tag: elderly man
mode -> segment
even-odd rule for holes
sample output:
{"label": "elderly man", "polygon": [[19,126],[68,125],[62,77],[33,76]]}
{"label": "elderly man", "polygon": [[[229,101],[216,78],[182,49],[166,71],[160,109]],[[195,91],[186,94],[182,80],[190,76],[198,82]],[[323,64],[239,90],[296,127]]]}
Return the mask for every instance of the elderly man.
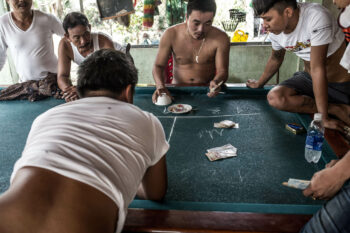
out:
{"label": "elderly man", "polygon": [[229,39],[226,33],[211,25],[216,12],[216,5],[214,0],[193,0],[188,2],[187,9],[186,22],[171,27],[164,32],[159,45],[159,49],[153,69],[153,75],[156,85],[156,90],[153,96],[154,103],[160,94],[164,92],[171,96],[165,85],[164,71],[170,56],[172,55],[174,63],[173,74],[173,84],[180,84],[203,85],[209,84],[211,90],[216,90],[207,94],[211,97],[216,96],[220,90],[219,85],[225,82],[228,77],[229,49]]}
{"label": "elderly man", "polygon": [[[27,98],[34,100],[41,95],[50,95],[57,90],[56,80],[57,66],[57,57],[55,56],[52,36],[55,34],[60,36],[64,36],[64,31],[60,22],[55,16],[44,13],[38,10],[32,10],[32,0],[7,0],[13,11],[7,13],[0,17],[0,70],[6,62],[6,51],[9,47],[18,75],[20,84],[16,84],[1,92],[0,97],[1,100],[14,99],[23,99]],[[46,93],[41,93],[43,87],[45,87]]]}
{"label": "elderly man", "polygon": [[93,53],[93,52],[103,48],[113,48],[125,52],[125,49],[106,35],[101,33],[91,33],[91,27],[86,16],[79,12],[73,12],[66,15],[63,21],[63,25],[65,32],[65,37],[60,41],[58,55],[59,55],[58,68],[58,84],[63,93],[63,96],[67,102],[75,100],[78,98],[76,87],[72,85],[70,78],[71,64],[72,61],[79,65],[84,61],[86,57]]}

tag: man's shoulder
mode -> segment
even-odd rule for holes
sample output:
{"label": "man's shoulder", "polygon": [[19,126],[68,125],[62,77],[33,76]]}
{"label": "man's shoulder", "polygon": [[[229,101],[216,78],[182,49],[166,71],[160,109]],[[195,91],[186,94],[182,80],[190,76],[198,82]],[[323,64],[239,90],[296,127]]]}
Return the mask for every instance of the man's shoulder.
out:
{"label": "man's shoulder", "polygon": [[316,16],[321,18],[325,16],[323,15],[328,15],[330,14],[329,10],[320,4],[318,3],[300,3],[300,7],[302,10],[301,18],[302,17],[305,19],[309,19],[311,20]]}
{"label": "man's shoulder", "polygon": [[177,24],[172,26],[168,28],[164,31],[164,34],[169,35],[173,35],[177,33],[185,32],[186,31],[186,27],[185,23],[179,23],[181,24]]}
{"label": "man's shoulder", "polygon": [[52,19],[56,19],[57,17],[52,14],[40,11],[41,10],[35,10],[37,9],[33,10],[34,11],[35,17],[38,17],[36,18],[47,20]]}
{"label": "man's shoulder", "polygon": [[8,12],[0,16],[0,20],[1,24],[0,27],[1,25],[2,27],[3,23],[8,23],[9,21],[9,16],[10,12]]}
{"label": "man's shoulder", "polygon": [[218,28],[213,26],[212,29],[208,35],[209,38],[207,39],[210,39],[214,41],[216,41],[220,43],[229,42],[229,38],[227,34],[227,33],[222,30]]}
{"label": "man's shoulder", "polygon": [[97,32],[93,32],[90,34],[98,36],[98,39],[101,40],[113,42],[112,38],[108,35],[102,32],[99,32],[95,33]]}
{"label": "man's shoulder", "polygon": [[58,49],[61,55],[62,56],[59,56],[59,58],[63,56],[62,55],[66,55],[68,57],[73,60],[73,51],[72,44],[64,37],[62,38],[61,39],[59,43]]}
{"label": "man's shoulder", "polygon": [[228,37],[227,33],[221,29],[217,27],[213,26],[212,27],[211,34],[219,37]]}

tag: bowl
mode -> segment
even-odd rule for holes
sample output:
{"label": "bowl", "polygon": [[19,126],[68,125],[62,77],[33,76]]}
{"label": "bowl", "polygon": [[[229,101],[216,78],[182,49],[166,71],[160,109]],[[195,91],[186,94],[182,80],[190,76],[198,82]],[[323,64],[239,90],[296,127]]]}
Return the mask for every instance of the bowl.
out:
{"label": "bowl", "polygon": [[172,100],[171,101],[170,95],[169,97],[166,93],[162,93],[159,97],[158,95],[158,98],[155,104],[161,106],[163,106],[171,104]]}

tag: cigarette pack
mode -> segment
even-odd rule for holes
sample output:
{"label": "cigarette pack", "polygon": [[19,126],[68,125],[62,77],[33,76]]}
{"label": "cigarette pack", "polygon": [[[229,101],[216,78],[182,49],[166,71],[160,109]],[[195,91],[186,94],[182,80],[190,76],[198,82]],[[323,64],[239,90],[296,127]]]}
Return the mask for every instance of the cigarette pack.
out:
{"label": "cigarette pack", "polygon": [[289,123],[287,124],[286,125],[286,129],[290,131],[295,134],[300,134],[305,132],[305,131],[304,127],[299,124],[295,123]]}

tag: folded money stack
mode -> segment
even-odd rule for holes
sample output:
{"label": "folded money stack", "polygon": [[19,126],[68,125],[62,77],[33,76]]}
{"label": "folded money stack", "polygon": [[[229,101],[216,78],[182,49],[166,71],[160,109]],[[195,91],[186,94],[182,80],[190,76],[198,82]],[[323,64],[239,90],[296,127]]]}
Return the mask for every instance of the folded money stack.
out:
{"label": "folded money stack", "polygon": [[234,157],[237,156],[237,148],[236,148],[230,144],[225,145],[220,147],[216,147],[211,149],[208,149],[206,155],[210,161],[213,161],[230,157]]}
{"label": "folded money stack", "polygon": [[232,121],[228,120],[223,120],[225,121],[222,121],[218,123],[214,123],[214,127],[217,128],[239,128],[239,127],[238,123],[236,123]]}

